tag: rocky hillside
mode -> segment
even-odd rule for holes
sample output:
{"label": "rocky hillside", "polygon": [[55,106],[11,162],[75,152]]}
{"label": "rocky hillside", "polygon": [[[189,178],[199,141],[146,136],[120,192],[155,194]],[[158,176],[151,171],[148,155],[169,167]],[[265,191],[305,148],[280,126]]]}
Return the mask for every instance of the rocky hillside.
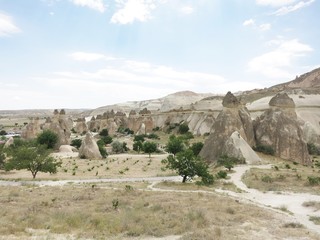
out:
{"label": "rocky hillside", "polygon": [[162,98],[142,101],[133,101],[122,103],[111,105],[100,107],[88,112],[88,115],[95,116],[111,110],[123,112],[127,114],[132,110],[137,111],[137,112],[145,108],[151,111],[157,111],[164,112],[176,109],[190,109],[191,105],[203,99],[214,95],[210,93],[195,93],[191,91],[183,91],[168,95]]}

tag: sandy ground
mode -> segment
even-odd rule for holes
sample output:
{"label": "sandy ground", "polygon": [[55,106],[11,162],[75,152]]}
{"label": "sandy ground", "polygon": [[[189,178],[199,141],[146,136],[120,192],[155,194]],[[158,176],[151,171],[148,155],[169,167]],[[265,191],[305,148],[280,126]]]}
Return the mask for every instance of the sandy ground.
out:
{"label": "sandy ground", "polygon": [[[241,179],[245,172],[249,170],[252,166],[245,165],[243,166],[238,166],[233,169],[235,172],[231,176],[230,181],[234,183],[237,187],[244,192],[238,193],[222,190],[219,192],[224,192],[232,196],[242,199],[246,199],[254,203],[267,208],[285,209],[292,214],[296,222],[301,223],[309,229],[319,234],[320,234],[320,227],[309,220],[309,216],[313,216],[320,217],[320,211],[315,211],[314,209],[305,207],[303,205],[304,202],[313,201],[320,202],[320,196],[305,193],[275,192],[261,192],[257,190],[248,188],[242,181]],[[260,166],[254,166],[260,168],[271,168],[271,165],[264,165]]]}

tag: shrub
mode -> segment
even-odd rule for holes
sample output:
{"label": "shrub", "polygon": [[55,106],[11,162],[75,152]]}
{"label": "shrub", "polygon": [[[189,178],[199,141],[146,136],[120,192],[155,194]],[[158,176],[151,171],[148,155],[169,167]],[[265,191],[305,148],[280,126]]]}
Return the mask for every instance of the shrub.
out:
{"label": "shrub", "polygon": [[58,141],[58,135],[55,133],[49,130],[45,130],[40,134],[39,134],[37,138],[37,142],[42,145],[46,145],[48,149],[49,148],[54,148]]}
{"label": "shrub", "polygon": [[202,149],[204,145],[202,142],[195,142],[197,143],[193,143],[190,148],[196,156],[199,155],[199,154]]}
{"label": "shrub", "polygon": [[99,133],[100,136],[103,137],[109,136],[108,130],[109,129],[106,128],[102,129]]}
{"label": "shrub", "polygon": [[272,183],[273,181],[273,179],[268,175],[266,175],[262,177],[261,180],[262,181],[266,183]]}
{"label": "shrub", "polygon": [[272,155],[272,157],[275,153],[274,149],[271,146],[267,145],[258,145],[255,147],[253,147],[253,151],[254,150],[258,152],[265,153],[263,154]]}
{"label": "shrub", "polygon": [[138,152],[139,153],[143,148],[143,143],[140,141],[135,141],[133,144],[133,150]]}
{"label": "shrub", "polygon": [[185,123],[184,123],[180,125],[178,131],[178,133],[182,134],[186,134],[189,130],[189,128],[187,124]]}
{"label": "shrub", "polygon": [[160,138],[157,134],[153,133],[149,133],[151,134],[147,135],[147,138],[152,139],[160,139]]}
{"label": "shrub", "polygon": [[7,132],[5,130],[1,130],[0,133],[0,135],[7,135]]}
{"label": "shrub", "polygon": [[79,149],[82,143],[82,140],[80,139],[74,139],[72,140],[70,145],[76,147],[78,149]]}
{"label": "shrub", "polygon": [[113,140],[111,136],[102,136],[101,139],[105,144],[109,144],[112,143]]}
{"label": "shrub", "polygon": [[308,176],[308,178],[307,178],[310,185],[319,185],[320,183],[320,177]]}
{"label": "shrub", "polygon": [[223,166],[229,170],[230,172],[231,170],[234,166],[234,164],[243,164],[245,163],[245,159],[240,159],[226,155],[223,155],[219,157],[217,163],[219,164],[217,165]]}
{"label": "shrub", "polygon": [[219,179],[225,179],[227,176],[227,172],[222,170],[220,171],[216,174],[216,177]]}
{"label": "shrub", "polygon": [[97,141],[97,143],[99,150],[100,153],[103,158],[106,158],[107,156],[108,155],[106,150],[104,141],[101,139]]}
{"label": "shrub", "polygon": [[316,144],[311,143],[307,143],[307,145],[308,151],[310,155],[320,155],[320,148],[315,145]]}
{"label": "shrub", "polygon": [[145,142],[143,145],[143,150],[144,152],[149,154],[149,158],[151,157],[151,153],[152,153],[156,152],[157,148],[157,144],[154,142]]}
{"label": "shrub", "polygon": [[134,137],[134,141],[137,142],[137,141],[144,142],[145,141],[144,137],[146,136],[144,135],[135,135]]}
{"label": "shrub", "polygon": [[112,147],[112,151],[116,153],[122,153],[126,151],[127,151],[126,143],[122,142],[124,143],[122,143],[118,141],[114,141],[111,145]]}

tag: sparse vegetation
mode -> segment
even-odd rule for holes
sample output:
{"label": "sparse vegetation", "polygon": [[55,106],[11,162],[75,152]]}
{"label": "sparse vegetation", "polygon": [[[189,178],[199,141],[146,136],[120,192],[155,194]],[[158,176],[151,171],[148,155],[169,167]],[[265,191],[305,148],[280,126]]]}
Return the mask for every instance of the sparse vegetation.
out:
{"label": "sparse vegetation", "polygon": [[320,155],[320,147],[318,147],[313,143],[307,143],[308,151],[310,155]]}
{"label": "sparse vegetation", "polygon": [[82,143],[82,140],[80,139],[74,139],[72,140],[70,145],[76,147],[78,149],[79,149]]}
{"label": "sparse vegetation", "polygon": [[227,171],[231,171],[231,170],[234,166],[236,164],[244,164],[245,162],[245,160],[244,159],[240,159],[226,155],[223,155],[219,157],[217,162],[219,166],[223,166],[229,170]]}
{"label": "sparse vegetation", "polygon": [[253,150],[259,152],[269,155],[272,155],[272,157],[275,153],[273,148],[271,147],[273,146],[263,145],[258,145],[254,147],[253,146]]}

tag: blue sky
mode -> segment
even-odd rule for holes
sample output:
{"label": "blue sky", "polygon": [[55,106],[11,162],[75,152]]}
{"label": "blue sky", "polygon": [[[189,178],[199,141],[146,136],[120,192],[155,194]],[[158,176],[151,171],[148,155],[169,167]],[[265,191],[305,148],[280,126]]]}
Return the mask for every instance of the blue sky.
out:
{"label": "blue sky", "polygon": [[195,92],[224,94],[229,90],[233,92],[267,87],[294,79],[298,75],[319,67],[320,51],[319,47],[320,29],[318,25],[320,5],[319,0],[0,0],[0,109],[65,108],[92,108],[126,101],[158,98],[177,91],[190,90]]}

